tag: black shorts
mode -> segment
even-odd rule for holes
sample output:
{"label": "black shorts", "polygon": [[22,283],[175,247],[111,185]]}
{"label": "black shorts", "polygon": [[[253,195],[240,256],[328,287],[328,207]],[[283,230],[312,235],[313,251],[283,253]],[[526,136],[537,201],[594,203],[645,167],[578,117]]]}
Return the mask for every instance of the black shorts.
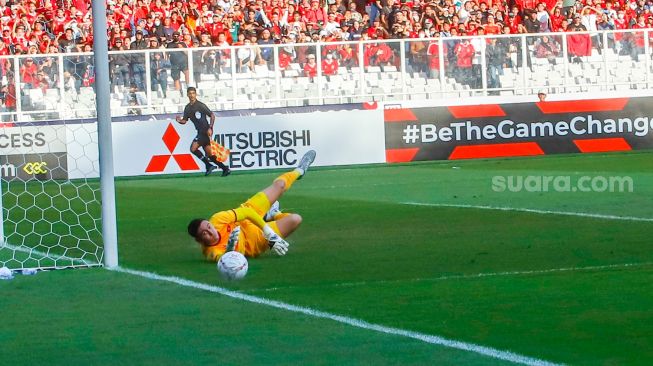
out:
{"label": "black shorts", "polygon": [[181,73],[179,69],[172,69],[171,72],[171,76],[174,81],[176,81],[180,80],[180,75]]}
{"label": "black shorts", "polygon": [[201,132],[194,138],[193,142],[197,142],[200,146],[204,147],[205,146],[210,145],[210,139],[206,132]]}
{"label": "black shorts", "polygon": [[180,80],[181,72],[185,72],[188,68],[187,63],[183,62],[185,63],[177,64],[173,64],[171,67],[171,76],[173,80]]}

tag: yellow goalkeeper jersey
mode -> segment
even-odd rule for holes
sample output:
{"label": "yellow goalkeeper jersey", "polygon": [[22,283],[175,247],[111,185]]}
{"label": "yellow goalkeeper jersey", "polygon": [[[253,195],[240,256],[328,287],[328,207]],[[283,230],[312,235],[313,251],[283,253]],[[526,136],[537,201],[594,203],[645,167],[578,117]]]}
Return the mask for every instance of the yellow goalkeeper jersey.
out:
{"label": "yellow goalkeeper jersey", "polygon": [[[229,236],[236,227],[240,227],[240,232],[238,241],[233,250],[235,250],[249,257],[256,257],[268,249],[268,243],[263,234],[262,229],[266,223],[262,218],[270,208],[270,204],[264,193],[259,192],[248,200],[238,208],[225,211],[218,212],[211,216],[208,221],[215,227],[218,232],[220,237],[217,244],[210,246],[203,246],[202,251],[207,260],[216,261],[227,251],[227,247]],[[276,233],[280,235],[279,230],[275,222],[267,223]]]}

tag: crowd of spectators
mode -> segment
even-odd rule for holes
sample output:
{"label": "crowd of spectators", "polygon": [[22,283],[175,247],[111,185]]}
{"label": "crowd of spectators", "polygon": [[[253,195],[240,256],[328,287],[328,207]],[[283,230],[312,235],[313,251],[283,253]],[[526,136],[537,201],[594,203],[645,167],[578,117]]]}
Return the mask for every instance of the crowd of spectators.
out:
{"label": "crowd of spectators", "polygon": [[[653,0],[468,0],[152,0],[107,0],[109,50],[165,49],[150,58],[152,84],[166,93],[168,74],[173,78],[175,90],[182,90],[181,80],[189,81],[188,59],[185,52],[169,52],[174,48],[183,49],[208,46],[251,45],[237,50],[235,67],[238,72],[253,70],[258,65],[272,66],[273,50],[265,45],[407,38],[426,41],[411,42],[408,52],[412,70],[435,74],[440,70],[440,52],[445,54],[445,68],[460,82],[475,86],[477,75],[479,40],[443,41],[444,48],[434,47],[433,39],[458,36],[477,36],[503,34],[531,34],[549,32],[586,31],[653,28]],[[38,55],[91,51],[94,43],[90,0],[0,0],[0,55],[22,54],[35,55],[34,60],[24,59],[20,67],[21,79],[29,87],[42,87],[58,82],[52,59]],[[358,66],[358,54],[351,45],[324,46],[320,57],[322,64],[317,65],[314,49],[289,46],[280,48],[278,63],[282,69],[293,63],[300,63],[306,76],[316,76],[318,65],[326,76],[337,72],[339,66]],[[145,59],[142,55],[114,54],[110,57],[111,80],[114,85],[143,90],[145,85]],[[521,54],[519,42],[496,40],[486,40],[489,87],[497,87],[499,69],[510,63],[510,53]],[[232,57],[228,50],[193,50],[193,76],[196,81],[205,73],[219,73]],[[398,65],[398,49],[381,42],[365,45],[364,65]],[[65,61],[66,78],[74,78],[69,87],[78,87],[93,84],[93,69],[89,61],[81,56]],[[580,62],[580,57],[590,55],[593,47],[600,53],[604,39],[597,35],[569,36],[568,53],[572,62]],[[644,35],[615,34],[609,36],[608,45],[620,53],[636,57],[644,48]],[[532,57],[545,58],[554,64],[561,51],[561,43],[558,37],[541,37],[528,40],[534,50]],[[12,77],[13,67],[5,58],[0,64],[3,80]],[[522,63],[521,56],[515,62]]]}

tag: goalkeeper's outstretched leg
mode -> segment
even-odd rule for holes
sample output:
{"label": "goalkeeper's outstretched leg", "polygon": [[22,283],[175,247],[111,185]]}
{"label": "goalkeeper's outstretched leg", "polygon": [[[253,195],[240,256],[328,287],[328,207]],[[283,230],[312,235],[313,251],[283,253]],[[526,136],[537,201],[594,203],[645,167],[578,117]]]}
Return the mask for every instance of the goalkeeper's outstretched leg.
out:
{"label": "goalkeeper's outstretched leg", "polygon": [[[274,205],[293,184],[297,180],[302,178],[306,173],[308,169],[313,162],[316,156],[316,151],[310,150],[301,159],[296,169],[283,174],[274,180],[273,183],[262,191],[269,201],[270,205]],[[300,215],[296,214],[287,214],[279,212],[273,218],[281,236],[286,237],[296,230],[301,223],[302,219]]]}

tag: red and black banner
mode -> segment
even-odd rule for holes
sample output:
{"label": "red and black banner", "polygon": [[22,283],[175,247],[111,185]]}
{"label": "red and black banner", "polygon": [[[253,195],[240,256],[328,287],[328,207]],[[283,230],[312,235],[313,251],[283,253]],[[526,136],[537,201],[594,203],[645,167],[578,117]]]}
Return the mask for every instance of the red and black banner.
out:
{"label": "red and black banner", "polygon": [[625,98],[497,104],[419,108],[386,108],[384,112],[386,140],[386,162],[405,162],[409,161],[484,158],[540,155],[564,153],[583,153],[636,150],[653,148],[653,97]]}

